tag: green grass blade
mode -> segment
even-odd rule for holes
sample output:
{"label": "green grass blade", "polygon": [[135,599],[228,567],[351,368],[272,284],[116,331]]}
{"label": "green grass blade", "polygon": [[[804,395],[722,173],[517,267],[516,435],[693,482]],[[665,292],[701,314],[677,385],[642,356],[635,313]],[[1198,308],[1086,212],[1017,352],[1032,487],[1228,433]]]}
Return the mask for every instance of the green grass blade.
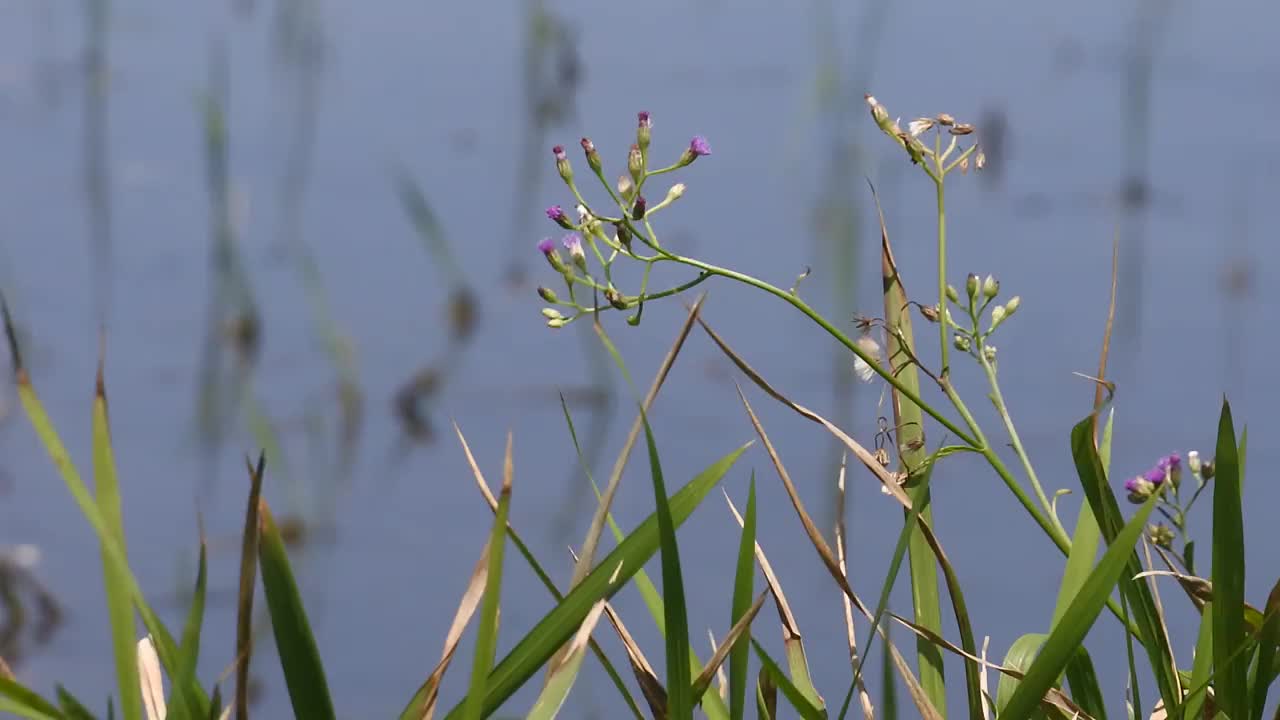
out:
{"label": "green grass blade", "polygon": [[[101,549],[106,600],[121,709],[124,720],[142,720],[142,700],[135,653],[137,634],[135,615],[127,580],[121,576],[122,569],[111,564],[104,545]],[[92,415],[92,452],[95,493],[98,508],[105,524],[123,554],[127,557],[127,552],[116,469],[109,425],[104,376],[103,360],[100,356],[97,373]]]}
{"label": "green grass blade", "polygon": [[763,667],[759,671],[756,688],[757,720],[773,720],[777,714],[777,686],[773,681],[769,671]]}
{"label": "green grass blade", "polygon": [[63,716],[69,720],[96,720],[93,714],[76,698],[60,684],[56,686],[55,691],[63,711]]}
{"label": "green grass blade", "polygon": [[[1002,720],[1017,720],[1030,717],[1038,710],[1043,696],[1057,681],[1097,618],[1118,580],[1127,572],[1135,547],[1160,496],[1157,494],[1148,499],[1116,536],[1057,625],[1042,645],[1038,654],[1001,713]],[[1085,432],[1091,434],[1086,421]]]}
{"label": "green grass blade", "polygon": [[[753,471],[750,480],[735,575],[731,615],[734,624],[749,610],[754,592],[756,517],[755,475]],[[749,628],[734,644],[730,652],[729,665],[729,708],[731,720],[743,720],[745,711],[751,634]]]}
{"label": "green grass blade", "polygon": [[1213,602],[1209,601],[1203,607],[1194,658],[1183,717],[1189,720],[1197,720],[1202,717],[1207,697],[1206,690],[1213,672],[1214,659],[1213,650]]}
{"label": "green grass blade", "polygon": [[782,691],[783,695],[797,712],[805,720],[827,720],[827,714],[811,702],[800,689],[796,687],[777,664],[753,638],[751,643],[764,669],[768,674],[771,681]]}
{"label": "green grass blade", "polygon": [[486,682],[496,654],[498,631],[502,575],[505,550],[506,529],[510,508],[512,485],[512,436],[508,433],[504,466],[504,477],[498,500],[498,506],[488,540],[489,554],[485,587],[480,610],[470,685],[462,717],[466,720],[479,720],[486,714],[482,711]]}
{"label": "green grass blade", "polygon": [[[1086,497],[1081,504],[1072,538],[1072,542],[1059,591],[1050,629],[1054,628],[1092,569],[1098,553],[1101,537],[1097,521]],[[1109,414],[1098,445],[1098,453],[1101,466],[1104,472],[1109,472],[1109,465],[1114,415],[1114,409]]]}
{"label": "green grass blade", "polygon": [[[179,666],[176,646],[170,633],[151,609],[129,567],[126,555],[100,510],[96,501],[81,477],[37,395],[24,368],[19,364],[16,371],[19,399],[30,422],[81,511],[96,533],[102,546],[104,560],[110,568],[111,575],[125,586],[148,631],[155,639],[158,653],[166,670],[174,677]],[[207,697],[196,683],[179,683],[178,697],[183,712],[203,712],[207,707]],[[10,322],[6,310],[4,319],[7,327]],[[16,365],[18,358],[15,352],[14,356]]]}
{"label": "green grass blade", "polygon": [[1276,582],[1270,593],[1264,611],[1264,622],[1258,637],[1258,645],[1256,659],[1251,680],[1252,708],[1252,718],[1261,719],[1265,711],[1269,688],[1280,668],[1277,664],[1277,653],[1280,648],[1280,582]]}
{"label": "green grass blade", "polygon": [[[537,623],[495,667],[490,675],[483,707],[486,712],[492,712],[531,677],[577,629],[594,603],[615,595],[657,551],[659,546],[656,512],[650,515],[628,536],[554,608]],[[673,526],[679,527],[752,443],[748,443],[711,464],[668,500]],[[460,705],[452,709],[446,718],[460,718],[462,709]]]}
{"label": "green grass blade", "polygon": [[237,659],[236,668],[236,685],[233,703],[237,720],[248,720],[248,706],[249,670],[252,651],[252,638],[253,606],[256,585],[259,536],[259,521],[258,516],[260,495],[265,472],[265,450],[259,456],[255,467],[246,456],[246,464],[249,472],[250,484],[241,543],[241,554],[240,571],[237,595],[236,644]]}
{"label": "green grass blade", "polygon": [[882,685],[880,698],[882,715],[885,720],[897,720],[898,715],[897,704],[897,684],[895,680],[891,649],[888,644],[891,625],[884,629],[886,642],[883,646],[882,655],[881,677]]}
{"label": "green grass blade", "polygon": [[692,677],[687,659],[690,654],[690,647],[686,601],[673,519],[668,502],[656,444],[646,415],[641,407],[658,520],[663,583],[663,597],[665,614],[668,715],[675,720],[691,720],[693,707],[691,689]]}
{"label": "green grass blade", "polygon": [[[202,533],[199,553],[197,578],[192,600],[182,634],[179,649],[180,666],[178,677],[183,678],[183,682],[196,682],[196,674],[200,649],[200,637],[203,620],[207,587],[207,550]],[[211,708],[216,707],[211,700]],[[169,704],[174,704],[172,698]]]}
{"label": "green grass blade", "polygon": [[[886,227],[880,214],[883,292],[887,337],[886,357],[894,374],[917,398],[920,394],[919,375],[917,364],[905,360],[916,357],[909,300],[892,254]],[[904,521],[911,529],[908,552],[915,623],[941,636],[943,634],[938,569],[930,546],[910,516],[912,512],[904,511]],[[923,467],[927,454],[922,409],[894,389],[892,396],[900,472],[910,472]],[[916,643],[920,683],[933,706],[946,717],[946,692],[941,649],[917,636]],[[928,484],[911,477],[906,489],[922,520],[930,526],[934,524]]]}
{"label": "green grass blade", "polygon": [[525,720],[551,720],[556,717],[577,677],[584,657],[588,639],[604,610],[605,603],[601,600],[592,608],[580,629],[568,646],[561,663],[550,668],[547,683]]}
{"label": "green grass blade", "polygon": [[1071,690],[1071,698],[1078,706],[1096,720],[1106,720],[1105,700],[1090,655],[1082,645],[1076,651],[1067,665],[1065,673]]}
{"label": "green grass blade", "polygon": [[1245,643],[1244,612],[1245,572],[1240,463],[1230,407],[1224,398],[1220,419],[1214,463],[1212,554],[1213,617],[1213,651],[1215,670],[1215,703],[1226,715],[1233,718],[1245,718],[1249,705],[1247,683],[1249,659],[1248,654],[1235,652]]}
{"label": "green grass blade", "polygon": [[331,719],[335,717],[319,652],[290,565],[284,543],[266,501],[259,500],[259,566],[273,633],[295,718]]}
{"label": "green grass blade", "polygon": [[0,711],[13,714],[19,717],[35,720],[46,720],[63,718],[63,714],[57,707],[37,693],[27,688],[16,681],[5,677],[0,677]]}
{"label": "green grass blade", "polygon": [[[1025,673],[1030,667],[1044,642],[1048,636],[1043,633],[1032,633],[1020,636],[1011,645],[1002,663],[1005,666]],[[998,716],[1003,716],[1004,710],[1022,680],[1000,673],[996,696],[996,707],[998,711]],[[1040,712],[1033,716],[1043,718],[1044,714]]]}
{"label": "green grass blade", "polygon": [[[1134,579],[1144,570],[1135,552],[1130,555],[1127,571],[1121,574],[1119,582],[1120,588],[1131,609],[1141,644],[1146,652],[1151,671],[1166,707],[1176,708],[1181,699],[1176,689],[1175,668],[1171,666],[1172,650],[1149,587],[1145,579]],[[1079,478],[1103,537],[1109,544],[1114,543],[1125,523],[1116,496],[1107,482],[1107,475],[1093,441],[1092,420],[1087,418],[1074,427],[1071,434],[1072,453]]]}

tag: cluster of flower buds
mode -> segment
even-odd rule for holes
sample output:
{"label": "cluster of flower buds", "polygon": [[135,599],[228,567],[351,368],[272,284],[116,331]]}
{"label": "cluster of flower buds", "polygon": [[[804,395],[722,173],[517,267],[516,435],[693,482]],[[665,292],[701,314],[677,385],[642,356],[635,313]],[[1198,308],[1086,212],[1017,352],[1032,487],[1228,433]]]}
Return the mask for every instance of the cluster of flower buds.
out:
{"label": "cluster of flower buds", "polygon": [[[577,220],[560,205],[552,205],[545,210],[547,218],[563,229],[573,232],[558,244],[549,237],[537,244],[551,268],[561,275],[569,289],[568,298],[562,301],[558,294],[546,287],[537,288],[540,298],[546,302],[571,308],[576,313],[568,317],[555,308],[547,308],[542,312],[551,327],[562,327],[583,314],[599,308],[582,306],[575,298],[575,286],[580,286],[622,311],[642,303],[646,296],[630,297],[615,288],[608,280],[612,263],[621,256],[650,262],[654,259],[633,254],[633,243],[637,240],[661,252],[649,221],[652,215],[682,197],[686,190],[684,183],[676,183],[668,189],[662,201],[652,205],[640,191],[654,176],[678,170],[711,153],[710,145],[704,136],[694,136],[673,164],[650,172],[648,152],[652,139],[652,118],[649,112],[639,112],[637,118],[635,142],[630,146],[626,160],[627,172],[618,178],[616,194],[608,187],[601,154],[589,137],[581,137],[580,142],[588,167],[606,188],[621,212],[593,212],[577,186],[572,165],[563,146],[557,145],[552,149],[557,172],[577,201]],[[588,266],[586,244],[603,266],[605,281],[593,276]]]}
{"label": "cluster of flower buds", "polygon": [[[957,122],[953,116],[947,113],[941,113],[933,117],[921,117],[909,122],[905,131],[897,120],[891,118],[887,110],[874,96],[867,94],[864,98],[870,109],[873,119],[881,130],[906,150],[913,164],[919,164],[926,158],[935,159],[941,168],[947,161],[956,138],[972,135],[976,128],[970,123]],[[919,139],[925,133],[936,128],[940,132],[944,129],[953,138],[952,147],[945,152],[940,152],[929,147]],[[968,171],[971,163],[977,169],[982,169],[986,163],[985,155],[980,147],[975,146],[961,152],[956,164],[963,173]]]}
{"label": "cluster of flower buds", "polygon": [[1162,486],[1168,483],[1172,488],[1177,488],[1181,477],[1181,458],[1179,454],[1173,453],[1159,459],[1155,465],[1143,473],[1127,480],[1124,486],[1128,494],[1129,501],[1138,504],[1143,503]]}

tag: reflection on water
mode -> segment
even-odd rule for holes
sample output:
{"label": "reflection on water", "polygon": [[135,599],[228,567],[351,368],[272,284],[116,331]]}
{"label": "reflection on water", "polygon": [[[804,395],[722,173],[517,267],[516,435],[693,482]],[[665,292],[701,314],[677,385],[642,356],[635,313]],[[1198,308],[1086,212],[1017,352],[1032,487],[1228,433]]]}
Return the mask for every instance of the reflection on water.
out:
{"label": "reflection on water", "polygon": [[[85,415],[86,351],[103,321],[111,332],[113,415],[127,477],[126,522],[139,575],[180,616],[192,571],[191,497],[210,524],[214,559],[230,559],[244,492],[241,453],[265,447],[272,467],[266,491],[283,511],[323,648],[334,648],[334,694],[361,716],[396,704],[430,666],[418,646],[440,638],[470,562],[453,563],[452,543],[476,540],[482,512],[451,441],[454,420],[480,445],[514,427],[519,468],[515,512],[543,558],[578,540],[595,501],[566,431],[561,399],[574,419],[588,469],[601,478],[634,409],[590,326],[555,334],[540,326],[533,289],[545,271],[532,244],[555,231],[540,210],[565,200],[548,148],[591,133],[599,148],[626,148],[636,111],[655,113],[655,149],[678,149],[694,131],[710,135],[717,154],[689,177],[689,197],[671,211],[671,244],[788,287],[808,265],[800,292],[833,319],[880,307],[867,179],[874,180],[910,284],[927,286],[932,269],[932,200],[874,136],[861,97],[872,89],[909,114],[949,108],[977,118],[989,161],[980,182],[950,200],[957,274],[982,267],[1028,300],[1007,348],[1008,393],[1034,457],[1061,459],[1064,431],[1090,403],[1071,371],[1092,371],[1103,312],[1112,236],[1122,236],[1118,382],[1117,469],[1211,436],[1199,415],[1220,396],[1267,378],[1257,362],[1274,342],[1251,331],[1269,307],[1261,292],[1269,251],[1252,208],[1278,178],[1234,147],[1183,130],[1208,107],[1238,108],[1240,117],[1270,117],[1276,102],[1255,80],[1274,75],[1275,58],[1225,14],[1150,0],[1116,21],[1102,5],[944,9],[956,39],[923,44],[916,15],[888,2],[816,4],[799,13],[751,13],[718,3],[603,9],[577,1],[510,0],[502,9],[392,1],[376,8],[306,0],[234,0],[197,11],[90,0],[80,4],[6,3],[0,16],[0,281],[56,417],[71,428]],[[0,443],[9,494],[0,495],[0,544],[39,546],[44,564],[4,566],[1,654],[21,677],[77,678],[80,692],[106,694],[96,549],[64,528],[83,526],[20,419],[8,386],[0,388]],[[874,392],[859,393],[847,355],[826,348],[794,315],[721,282],[708,284],[717,327],[774,378],[873,447],[890,433]],[[673,477],[746,439],[729,377],[708,378],[706,348],[692,343],[654,411]],[[1037,621],[1038,598],[971,561],[994,545],[985,527],[947,535],[962,572],[984,587],[970,602],[996,646]],[[852,477],[848,511],[852,575],[868,583],[893,522]],[[829,494],[841,456],[826,439],[781,425],[774,431],[805,494]],[[657,366],[680,304],[650,306],[640,327],[609,327],[636,378]],[[936,481],[943,524],[1000,505],[959,469]],[[691,547],[711,552],[725,535],[715,518],[686,529]],[[257,664],[268,714],[286,707],[269,659]],[[1031,575],[1059,560],[1036,544],[1007,561]],[[234,589],[212,587],[209,626],[228,627]],[[619,522],[632,523],[651,498],[624,482]],[[715,586],[697,594],[696,617],[723,615]],[[119,182],[120,168],[142,165],[160,179],[145,186]],[[542,606],[504,606],[512,628],[528,625]],[[205,676],[217,676],[230,652],[211,638]],[[1268,420],[1243,397],[1237,411],[1264,437]],[[1168,337],[1198,336],[1194,357],[1168,351]],[[1249,139],[1250,154],[1280,156],[1271,139]],[[392,669],[372,678],[365,667],[375,655]],[[817,667],[820,682],[842,682],[837,670]],[[496,445],[476,452],[482,465],[500,456]],[[797,605],[823,606],[797,589]],[[1258,27],[1276,11],[1258,6]]]}

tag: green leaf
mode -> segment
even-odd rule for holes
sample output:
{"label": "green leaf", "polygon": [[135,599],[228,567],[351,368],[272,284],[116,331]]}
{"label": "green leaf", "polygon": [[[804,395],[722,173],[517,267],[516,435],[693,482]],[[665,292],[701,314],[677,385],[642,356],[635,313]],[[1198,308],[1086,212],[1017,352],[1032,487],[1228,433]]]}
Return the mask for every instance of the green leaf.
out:
{"label": "green leaf", "polygon": [[284,543],[266,501],[261,499],[258,510],[259,524],[259,566],[273,633],[295,718],[331,719],[335,717],[319,652],[290,565]]}
{"label": "green leaf", "polygon": [[1242,478],[1230,406],[1224,399],[1220,419],[1214,464],[1212,557],[1213,613],[1213,653],[1215,669],[1215,703],[1228,717],[1245,718],[1249,705],[1247,683],[1249,658],[1246,653],[1236,653],[1246,641],[1244,623],[1245,568],[1241,489]]}
{"label": "green leaf", "polygon": [[761,662],[771,681],[782,691],[783,695],[804,720],[826,720],[827,716],[826,712],[814,705],[787,677],[776,663],[753,638],[751,644]]}
{"label": "green leaf", "polygon": [[508,434],[503,484],[500,491],[497,510],[487,543],[488,555],[488,566],[480,611],[471,679],[463,715],[466,720],[479,720],[483,717],[482,704],[486,683],[496,653],[506,529],[511,499],[511,436]]}
{"label": "green leaf", "polygon": [[1038,710],[1043,696],[1057,681],[1096,620],[1117,582],[1127,570],[1135,545],[1141,537],[1147,520],[1160,498],[1160,494],[1155,494],[1145,502],[1134,516],[1119,532],[1064,614],[1060,622],[1050,633],[1033,662],[1001,713],[1002,720],[1017,720],[1030,717]]}
{"label": "green leaf", "polygon": [[[1026,673],[1031,666],[1042,645],[1048,637],[1045,633],[1023,634],[1012,643],[1002,663],[1006,667]],[[1022,680],[1000,673],[996,696],[996,707],[998,711],[998,716],[1003,717],[1005,708]],[[1033,717],[1044,718],[1044,713],[1038,711]]]}
{"label": "green leaf", "polygon": [[[755,476],[752,471],[750,481],[736,568],[732,601],[732,615],[731,626],[739,620],[750,608],[754,591],[756,516]],[[730,652],[729,667],[729,706],[731,720],[742,720],[745,712],[751,635],[749,627],[734,644]]]}
{"label": "green leaf", "polygon": [[63,718],[63,714],[57,707],[37,693],[27,688],[16,681],[0,676],[0,711],[11,713],[32,720],[47,720]]}
{"label": "green leaf", "polygon": [[[1164,625],[1157,610],[1148,583],[1143,579],[1134,579],[1144,570],[1137,556],[1131,548],[1126,571],[1120,575],[1119,586],[1124,598],[1131,607],[1140,641],[1147,654],[1149,666],[1166,707],[1175,708],[1182,700],[1177,692],[1171,659],[1173,655]],[[1107,482],[1107,475],[1093,442],[1091,420],[1087,418],[1074,427],[1071,434],[1072,452],[1079,478],[1103,537],[1109,544],[1113,544],[1125,525],[1116,496]]]}
{"label": "green leaf", "polygon": [[55,689],[59,702],[63,709],[64,717],[68,720],[96,720],[91,712],[78,700],[59,683]]}
{"label": "green leaf", "polygon": [[566,647],[567,651],[558,664],[551,667],[546,684],[525,720],[552,720],[559,712],[580,671],[588,640],[604,609],[604,602],[600,601],[594,606],[572,641]]}
{"label": "green leaf", "polygon": [[[140,720],[142,716],[142,698],[136,660],[137,631],[133,605],[127,579],[121,575],[128,570],[112,564],[107,556],[108,552],[104,544],[101,549],[106,600],[121,708],[125,720]],[[118,545],[121,554],[127,556],[127,552],[116,468],[109,426],[103,364],[100,356],[96,380],[92,416],[92,459],[96,502],[107,530]]]}
{"label": "green leaf", "polygon": [[1191,675],[1188,685],[1188,693],[1184,707],[1183,717],[1189,720],[1197,720],[1202,717],[1206,698],[1206,690],[1213,672],[1214,657],[1213,652],[1213,601],[1205,603],[1200,624]]}
{"label": "green leaf", "polygon": [[[200,636],[206,598],[207,582],[207,551],[205,541],[201,538],[199,553],[197,578],[191,604],[183,631],[179,651],[180,666],[178,677],[183,678],[183,682],[196,682],[196,673],[200,649]],[[220,710],[211,700],[211,711]]]}
{"label": "green leaf", "polygon": [[1106,720],[1105,700],[1090,655],[1082,645],[1076,651],[1067,665],[1065,673],[1070,686],[1072,700],[1090,716],[1096,720]]}
{"label": "green leaf", "polygon": [[1277,664],[1277,652],[1280,647],[1280,580],[1273,587],[1268,597],[1264,613],[1264,622],[1258,636],[1257,657],[1250,683],[1253,701],[1253,718],[1261,718],[1264,714],[1269,688],[1280,668]]}
{"label": "green leaf", "polygon": [[[1096,519],[1086,496],[1081,504],[1072,538],[1072,542],[1057,599],[1050,629],[1055,626],[1071,601],[1076,595],[1093,567],[1101,540],[1101,536]],[[1108,472],[1110,448],[1114,418],[1114,409],[1109,415],[1100,440],[1098,453],[1101,466],[1104,472]]]}
{"label": "green leaf", "polygon": [[674,523],[667,499],[657,448],[649,422],[641,405],[641,411],[649,457],[659,530],[665,611],[668,708],[669,717],[679,720],[692,719],[692,678],[688,661],[690,648],[686,602]]}
{"label": "green leaf", "polygon": [[[611,597],[618,592],[657,551],[660,545],[656,513],[651,515],[601,561],[599,565],[554,608],[537,623],[496,666],[490,674],[483,707],[486,713],[492,712],[531,677],[577,629],[594,603]],[[669,504],[673,524],[678,527],[702,501],[748,447],[748,443],[717,461],[700,473],[669,499]],[[445,718],[461,717],[461,705],[454,707]]]}
{"label": "green leaf", "polygon": [[[25,370],[19,367],[17,374],[19,399],[34,429],[81,511],[96,533],[103,550],[103,560],[108,566],[110,575],[125,586],[149,633],[153,636],[161,662],[171,677],[175,677],[179,666],[177,650],[171,634],[151,609],[129,567],[126,554],[99,508],[96,500],[85,484],[32,386]],[[179,711],[191,716],[192,711],[203,713],[207,706],[207,697],[197,683],[178,683]]]}

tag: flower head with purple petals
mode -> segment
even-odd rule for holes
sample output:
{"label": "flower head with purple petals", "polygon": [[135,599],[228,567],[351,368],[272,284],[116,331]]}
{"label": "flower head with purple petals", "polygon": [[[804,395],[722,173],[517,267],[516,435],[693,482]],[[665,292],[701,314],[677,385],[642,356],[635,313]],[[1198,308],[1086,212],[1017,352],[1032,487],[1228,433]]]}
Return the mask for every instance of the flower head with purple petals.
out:
{"label": "flower head with purple petals", "polygon": [[567,159],[567,156],[563,146],[557,145],[553,147],[553,155],[557,161],[562,161]]}
{"label": "flower head with purple petals", "polygon": [[577,234],[568,234],[562,240],[562,244],[567,251],[572,255],[576,255],[583,254],[581,240]]}
{"label": "flower head with purple petals", "polygon": [[652,123],[650,113],[647,111],[640,111],[637,116],[638,120],[638,128],[652,128]]}
{"label": "flower head with purple petals", "polygon": [[705,156],[711,154],[711,150],[708,142],[704,136],[699,135],[693,137],[689,146],[689,150],[696,156]]}
{"label": "flower head with purple petals", "polygon": [[560,205],[554,205],[546,208],[546,214],[549,219],[566,229],[571,229],[574,227],[571,221]]}
{"label": "flower head with purple petals", "polygon": [[547,237],[540,241],[537,245],[538,250],[545,255],[550,255],[555,249],[555,244],[552,238]]}

